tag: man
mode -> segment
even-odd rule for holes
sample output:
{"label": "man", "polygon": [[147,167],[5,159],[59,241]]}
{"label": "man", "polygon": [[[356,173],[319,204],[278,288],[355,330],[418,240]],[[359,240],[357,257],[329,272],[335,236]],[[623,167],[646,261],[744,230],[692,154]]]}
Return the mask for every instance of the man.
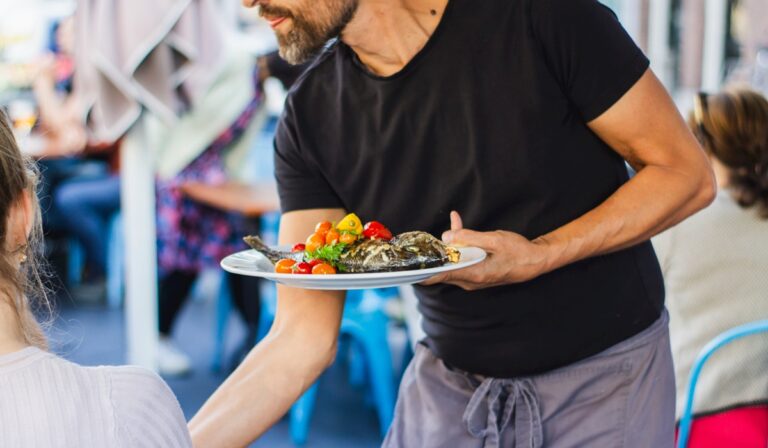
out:
{"label": "man", "polygon": [[[452,244],[482,247],[490,256],[478,266],[438,277],[417,288],[427,336],[403,378],[394,421],[384,445],[409,447],[478,446],[673,446],[674,388],[661,275],[648,238],[706,206],[714,196],[713,178],[706,159],[660,83],[648,69],[648,61],[605,7],[593,0],[246,0],[246,6],[259,6],[278,36],[282,56],[293,63],[309,58],[337,36],[292,90],[276,138],[276,173],[284,214],[280,232],[281,244],[301,241],[318,220],[338,220],[347,211],[386,223],[395,232],[417,229],[439,234],[450,210],[451,229],[442,238]],[[277,316],[269,335],[221,387],[190,423],[197,446],[243,446],[273,424],[333,360],[344,294],[280,288]],[[629,181],[624,160],[638,173]]]}

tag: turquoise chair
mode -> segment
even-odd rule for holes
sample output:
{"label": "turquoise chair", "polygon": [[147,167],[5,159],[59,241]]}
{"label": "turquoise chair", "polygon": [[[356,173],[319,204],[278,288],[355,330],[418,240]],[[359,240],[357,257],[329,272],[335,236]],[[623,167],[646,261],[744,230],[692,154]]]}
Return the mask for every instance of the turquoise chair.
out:
{"label": "turquoise chair", "polygon": [[[110,308],[119,308],[122,304],[124,288],[124,259],[123,230],[121,213],[117,212],[110,218],[108,226],[106,275],[107,293],[107,303]],[[70,287],[76,286],[80,283],[85,261],[84,248],[74,237],[68,240],[67,282]]]}
{"label": "turquoise chair", "polygon": [[678,437],[678,448],[686,448],[689,440],[693,416],[693,403],[697,382],[705,363],[715,351],[736,340],[748,336],[763,332],[768,332],[768,320],[761,320],[736,327],[720,334],[711,341],[701,350],[696,359],[692,368],[686,394],[684,409],[679,426]]}
{"label": "turquoise chair", "polygon": [[[396,294],[396,289],[388,288],[381,290],[363,290],[347,291],[347,301],[342,319],[340,331],[341,338],[350,338],[351,357],[350,362],[351,372],[363,377],[370,387],[371,397],[378,416],[380,432],[383,437],[388,430],[393,418],[396,396],[395,378],[387,336],[389,320],[383,309],[384,302]],[[307,441],[311,418],[317,394],[318,384],[314,383],[292,407],[289,415],[291,437],[295,444],[302,445]]]}

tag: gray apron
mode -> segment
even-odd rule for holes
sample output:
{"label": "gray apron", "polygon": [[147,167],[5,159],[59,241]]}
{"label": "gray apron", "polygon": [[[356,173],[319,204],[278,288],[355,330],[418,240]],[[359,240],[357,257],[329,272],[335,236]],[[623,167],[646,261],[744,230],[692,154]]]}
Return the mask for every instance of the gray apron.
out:
{"label": "gray apron", "polygon": [[419,343],[415,355],[402,380],[393,423],[383,445],[387,448],[475,447],[480,448],[511,447],[516,448],[625,447],[662,448],[674,446],[675,416],[675,385],[668,330],[668,316],[665,310],[662,317],[644,331],[598,354],[555,371],[525,378],[502,379],[479,376],[448,367],[425,346]]}

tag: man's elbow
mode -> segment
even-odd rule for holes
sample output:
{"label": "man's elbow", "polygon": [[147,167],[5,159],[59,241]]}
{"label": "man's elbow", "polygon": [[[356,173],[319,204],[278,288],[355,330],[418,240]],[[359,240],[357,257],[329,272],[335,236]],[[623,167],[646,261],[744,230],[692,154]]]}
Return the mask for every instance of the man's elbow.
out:
{"label": "man's elbow", "polygon": [[707,162],[706,165],[701,167],[696,178],[698,181],[694,183],[695,185],[692,196],[692,203],[695,207],[696,211],[703,209],[710,205],[715,199],[717,192],[717,183],[712,168]]}

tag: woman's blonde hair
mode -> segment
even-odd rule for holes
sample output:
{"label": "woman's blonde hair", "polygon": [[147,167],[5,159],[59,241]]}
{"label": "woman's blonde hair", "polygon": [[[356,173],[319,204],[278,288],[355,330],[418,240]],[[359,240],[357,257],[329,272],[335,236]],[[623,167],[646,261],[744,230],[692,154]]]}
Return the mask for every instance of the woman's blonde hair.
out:
{"label": "woman's blonde hair", "polygon": [[[51,306],[47,299],[38,264],[42,232],[39,206],[36,199],[37,173],[33,164],[22,155],[18,147],[6,115],[0,110],[0,296],[7,300],[17,316],[21,331],[27,343],[45,349],[47,345],[46,337],[35,315],[44,314],[51,317]],[[29,192],[33,203],[35,219],[31,233],[26,245],[21,248],[15,248],[8,240],[11,229],[7,228],[11,209],[18,204],[24,192]],[[19,270],[18,263],[22,256],[26,259]],[[25,251],[22,255],[19,250]]]}
{"label": "woman's blonde hair", "polygon": [[737,202],[744,208],[756,207],[763,218],[768,218],[768,100],[758,92],[742,87],[735,87],[713,95],[699,94],[696,99],[695,107],[689,121],[694,132],[706,151],[722,163],[729,171],[729,189]]}

